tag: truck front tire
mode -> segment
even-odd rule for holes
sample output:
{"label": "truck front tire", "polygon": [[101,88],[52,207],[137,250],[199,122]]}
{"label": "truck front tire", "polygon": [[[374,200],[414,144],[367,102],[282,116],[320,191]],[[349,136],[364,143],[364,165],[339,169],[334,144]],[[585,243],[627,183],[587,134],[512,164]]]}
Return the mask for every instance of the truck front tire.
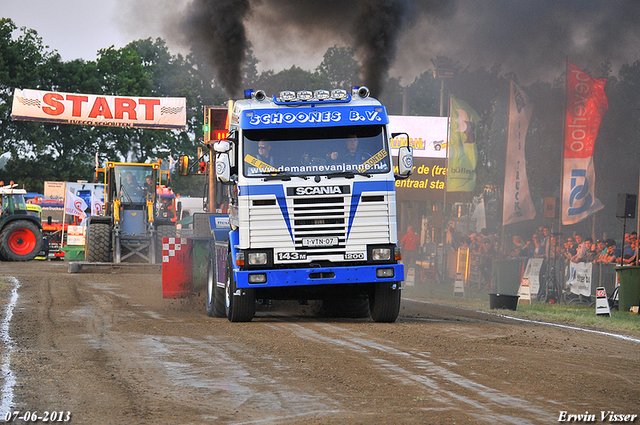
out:
{"label": "truck front tire", "polygon": [[225,291],[225,302],[226,316],[230,322],[248,322],[252,320],[255,314],[255,290],[247,288],[237,288],[234,276],[232,264],[232,253],[229,251],[227,258],[226,280]]}
{"label": "truck front tire", "polygon": [[209,259],[207,270],[207,281],[206,306],[206,314],[210,317],[214,317],[215,291],[215,270],[213,266],[213,261]]}
{"label": "truck front tire", "polygon": [[207,287],[206,310],[208,317],[226,317],[225,304],[225,288],[220,288],[217,284],[217,273],[215,259],[210,259],[208,264],[207,279]]}
{"label": "truck front tire", "polygon": [[388,323],[395,322],[399,314],[401,297],[400,282],[382,282],[380,283],[376,283],[373,292],[369,297],[371,316],[375,322],[384,322]]}

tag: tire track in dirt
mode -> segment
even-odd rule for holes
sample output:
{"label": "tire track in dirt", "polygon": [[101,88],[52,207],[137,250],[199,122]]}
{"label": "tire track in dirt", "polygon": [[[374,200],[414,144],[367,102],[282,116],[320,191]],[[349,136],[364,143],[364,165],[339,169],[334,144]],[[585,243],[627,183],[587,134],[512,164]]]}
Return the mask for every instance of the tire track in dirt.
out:
{"label": "tire track in dirt", "polygon": [[[450,370],[445,366],[431,359],[428,353],[410,352],[396,348],[390,341],[374,340],[366,337],[359,333],[351,331],[345,327],[320,323],[312,326],[289,323],[280,325],[300,338],[319,342],[326,345],[332,345],[338,350],[346,349],[364,357],[387,375],[389,379],[396,380],[404,385],[413,385],[428,393],[428,398],[438,405],[436,409],[463,409],[466,413],[479,420],[489,423],[511,423],[515,424],[536,423],[541,420],[553,422],[556,418],[527,401],[486,386]],[[519,417],[514,417],[514,410],[519,412]]]}

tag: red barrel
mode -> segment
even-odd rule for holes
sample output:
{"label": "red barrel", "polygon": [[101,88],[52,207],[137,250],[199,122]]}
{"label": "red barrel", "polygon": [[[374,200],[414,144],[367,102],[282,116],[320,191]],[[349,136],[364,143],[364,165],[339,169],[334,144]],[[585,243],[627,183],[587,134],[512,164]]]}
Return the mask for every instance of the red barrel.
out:
{"label": "red barrel", "polygon": [[192,268],[192,245],[190,240],[186,238],[163,238],[162,249],[162,290],[164,298],[186,298],[193,289]]}

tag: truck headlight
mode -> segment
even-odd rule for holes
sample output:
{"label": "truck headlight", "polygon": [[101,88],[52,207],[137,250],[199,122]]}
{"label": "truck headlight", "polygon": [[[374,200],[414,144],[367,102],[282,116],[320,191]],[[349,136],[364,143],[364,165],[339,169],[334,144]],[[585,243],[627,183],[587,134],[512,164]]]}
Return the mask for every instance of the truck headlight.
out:
{"label": "truck headlight", "polygon": [[250,252],[248,255],[248,264],[251,266],[266,265],[268,260],[268,256],[266,252]]}
{"label": "truck headlight", "polygon": [[391,249],[389,248],[375,248],[371,250],[372,256],[372,260],[375,261],[387,261],[391,259]]}

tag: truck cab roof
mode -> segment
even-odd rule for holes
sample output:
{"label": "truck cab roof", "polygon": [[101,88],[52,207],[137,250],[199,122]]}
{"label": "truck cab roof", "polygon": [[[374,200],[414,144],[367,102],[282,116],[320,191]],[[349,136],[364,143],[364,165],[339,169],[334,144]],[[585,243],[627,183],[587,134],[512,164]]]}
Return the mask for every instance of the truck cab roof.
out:
{"label": "truck cab roof", "polygon": [[369,97],[368,89],[362,87],[353,90],[351,94],[344,90],[317,90],[313,92],[305,90],[296,92],[286,91],[269,97],[262,91],[247,93],[248,98],[236,101],[233,106],[233,112],[230,122],[231,126],[238,125],[244,129],[273,128],[316,127],[378,124],[388,124],[388,118],[385,107],[376,99]]}

